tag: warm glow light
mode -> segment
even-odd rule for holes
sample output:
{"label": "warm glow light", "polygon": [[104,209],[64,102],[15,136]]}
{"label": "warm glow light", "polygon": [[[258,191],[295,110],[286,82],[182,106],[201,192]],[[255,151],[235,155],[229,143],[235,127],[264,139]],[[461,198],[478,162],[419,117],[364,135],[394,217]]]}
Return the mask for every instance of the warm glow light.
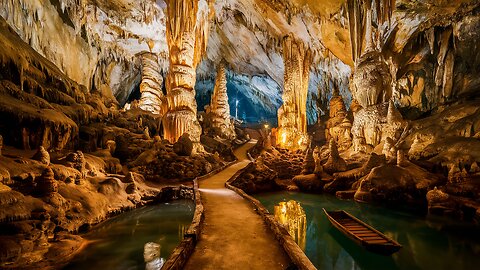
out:
{"label": "warm glow light", "polygon": [[274,215],[276,220],[280,223],[286,227],[289,233],[300,247],[303,250],[305,250],[306,244],[306,215],[301,205],[297,201],[291,200],[287,202],[280,202],[278,205],[274,206]]}
{"label": "warm glow light", "polygon": [[266,129],[268,129],[269,128],[269,124],[265,124],[264,127]]}
{"label": "warm glow light", "polygon": [[281,139],[282,145],[285,145],[287,139],[287,135],[284,131],[281,135]]}

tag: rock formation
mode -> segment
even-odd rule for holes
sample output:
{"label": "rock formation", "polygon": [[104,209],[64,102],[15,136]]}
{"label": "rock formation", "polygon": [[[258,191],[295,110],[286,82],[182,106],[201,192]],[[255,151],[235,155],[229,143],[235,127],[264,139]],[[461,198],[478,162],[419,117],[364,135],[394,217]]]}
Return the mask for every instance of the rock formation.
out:
{"label": "rock formation", "polygon": [[170,54],[169,59],[170,63],[168,76],[166,80],[167,98],[168,109],[163,119],[164,134],[164,138],[173,143],[177,141],[179,137],[185,133],[189,134],[192,141],[196,143],[200,142],[201,128],[196,116],[197,110],[195,95],[196,68],[206,48],[208,33],[208,10],[203,10],[198,8],[198,0],[167,0],[167,21],[166,32],[168,45]]}
{"label": "rock formation", "polygon": [[345,161],[339,154],[337,145],[334,139],[329,140],[329,153],[330,151],[329,157],[327,161],[324,165],[323,167],[326,173],[332,174],[336,172],[342,172],[347,170],[347,165]]}
{"label": "rock formation", "polygon": [[47,167],[42,173],[41,176],[36,179],[36,190],[38,195],[43,196],[51,196],[53,193],[58,192],[58,185],[55,179],[54,178],[54,174],[51,168]]}
{"label": "rock formation", "polygon": [[50,163],[50,156],[47,150],[42,146],[40,146],[38,150],[32,158],[33,159],[39,161],[44,164],[48,166]]}
{"label": "rock formation", "polygon": [[[375,147],[381,143],[387,143],[388,147],[387,152],[392,153],[391,156],[395,156],[396,150],[391,148],[397,143],[405,129],[407,123],[403,120],[401,115],[396,108],[392,101],[389,102],[371,106],[362,109],[355,114],[354,121],[352,126],[353,144],[354,151],[361,152],[370,152]],[[387,138],[389,138],[388,143]]]}
{"label": "rock formation", "polygon": [[162,115],[164,106],[164,96],[162,90],[162,86],[163,80],[162,76],[160,72],[160,67],[158,62],[158,58],[157,54],[149,52],[144,52],[140,55],[142,64],[141,67],[142,81],[140,85],[140,90],[141,96],[139,102],[139,107],[143,110],[151,112],[158,115]]}
{"label": "rock formation", "polygon": [[283,58],[285,66],[284,81],[284,91],[282,96],[283,104],[278,111],[278,121],[277,144],[281,147],[291,149],[305,148],[308,140],[306,133],[307,130],[306,106],[310,69],[312,61],[312,53],[310,49],[305,47],[302,42],[294,39],[293,35],[288,35],[283,40]]}
{"label": "rock formation", "polygon": [[338,91],[335,91],[330,101],[330,106],[329,119],[326,124],[325,135],[326,140],[329,141],[334,138],[340,150],[346,150],[351,146],[352,142],[351,129],[352,125],[349,119],[347,118],[348,114],[342,96],[338,95]]}
{"label": "rock formation", "polygon": [[222,62],[217,69],[217,75],[213,92],[210,105],[207,111],[206,119],[204,120],[206,123],[205,125],[207,130],[204,132],[208,133],[210,129],[215,135],[226,138],[230,140],[236,139],[235,128],[230,118],[230,107],[228,101],[227,88],[226,71],[225,67]]}

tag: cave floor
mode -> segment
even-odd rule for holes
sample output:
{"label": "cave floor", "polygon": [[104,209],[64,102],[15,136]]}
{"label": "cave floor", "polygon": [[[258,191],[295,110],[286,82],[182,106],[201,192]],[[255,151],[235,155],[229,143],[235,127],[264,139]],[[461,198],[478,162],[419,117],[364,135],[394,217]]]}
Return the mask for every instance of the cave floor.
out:
{"label": "cave floor", "polygon": [[238,162],[215,175],[203,180],[199,184],[205,211],[205,219],[200,240],[197,245],[194,252],[187,263],[185,269],[286,269],[290,264],[289,258],[272,233],[250,203],[234,192],[225,187],[225,182],[229,179],[238,171],[248,165],[249,161],[246,154],[247,150],[255,145],[255,141],[251,141],[235,151]]}

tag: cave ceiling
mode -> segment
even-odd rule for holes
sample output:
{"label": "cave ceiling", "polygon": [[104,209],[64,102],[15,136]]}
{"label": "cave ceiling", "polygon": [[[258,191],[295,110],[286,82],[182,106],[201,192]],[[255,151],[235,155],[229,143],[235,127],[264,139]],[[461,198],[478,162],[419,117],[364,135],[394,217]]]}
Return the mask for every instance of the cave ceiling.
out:
{"label": "cave ceiling", "polygon": [[[1,0],[0,14],[19,35],[37,51],[55,64],[72,79],[92,89],[103,83],[108,85],[114,95],[125,101],[138,80],[138,53],[149,50],[158,54],[163,74],[168,70],[168,51],[165,29],[166,22],[165,13],[166,4],[163,0],[20,0],[20,6],[13,0]],[[348,78],[354,65],[348,22],[348,12],[345,0],[200,0],[200,9],[209,9],[210,27],[207,50],[202,63],[198,67],[197,77],[215,78],[215,68],[222,59],[226,61],[228,69],[239,75],[269,77],[282,89],[284,72],[281,40],[290,33],[313,51],[314,58],[312,68],[313,91],[317,91],[321,84],[325,84],[320,77],[328,74],[329,80],[335,81],[339,88],[348,88]],[[398,0],[392,16],[395,26],[388,33],[392,52],[401,53],[405,47],[418,33],[436,25],[448,25],[453,18],[463,16],[478,6],[478,0],[443,1],[431,0],[416,1]]]}

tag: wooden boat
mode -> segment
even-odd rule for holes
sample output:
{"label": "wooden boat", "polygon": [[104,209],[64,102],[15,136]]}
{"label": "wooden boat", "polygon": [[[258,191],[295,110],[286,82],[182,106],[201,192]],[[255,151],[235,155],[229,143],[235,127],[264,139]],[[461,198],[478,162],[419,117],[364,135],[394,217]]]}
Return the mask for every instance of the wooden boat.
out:
{"label": "wooden boat", "polygon": [[400,250],[402,246],[395,241],[389,238],[382,233],[345,211],[328,211],[323,209],[327,217],[334,227],[335,227],[358,244],[364,247],[366,250],[384,255],[390,255]]}

